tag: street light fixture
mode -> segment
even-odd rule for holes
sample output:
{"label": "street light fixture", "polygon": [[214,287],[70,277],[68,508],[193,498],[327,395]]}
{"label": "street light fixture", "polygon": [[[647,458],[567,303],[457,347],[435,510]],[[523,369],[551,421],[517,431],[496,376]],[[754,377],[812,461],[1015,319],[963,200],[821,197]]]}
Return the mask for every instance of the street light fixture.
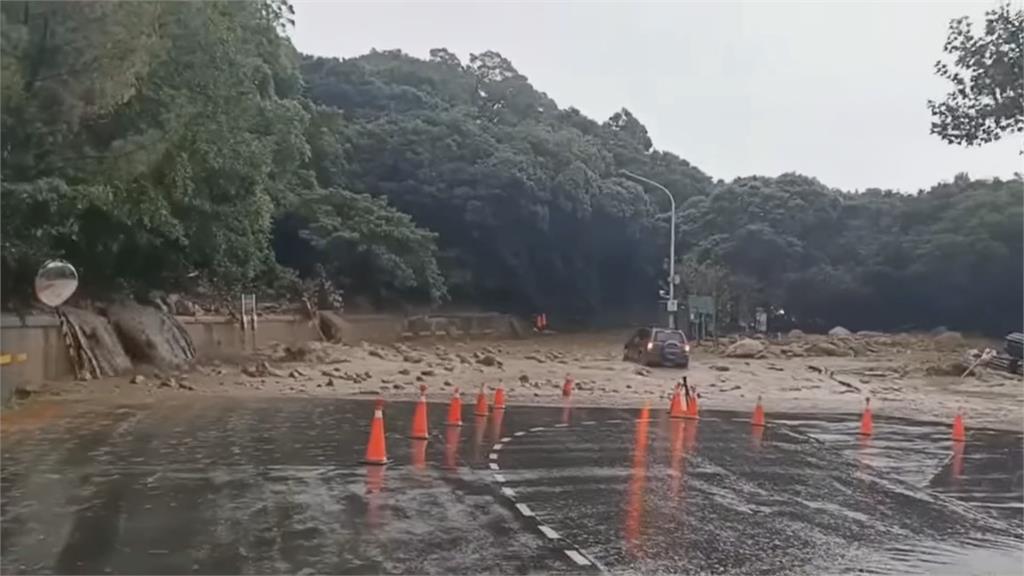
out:
{"label": "street light fixture", "polygon": [[667,309],[669,313],[668,322],[669,328],[676,329],[675,315],[678,305],[674,297],[675,279],[674,266],[675,268],[676,218],[676,210],[674,198],[667,188],[656,182],[633,173],[626,170],[619,170],[619,174],[637,182],[648,184],[662,191],[669,198],[671,210],[670,239],[669,254],[669,292],[667,305]]}

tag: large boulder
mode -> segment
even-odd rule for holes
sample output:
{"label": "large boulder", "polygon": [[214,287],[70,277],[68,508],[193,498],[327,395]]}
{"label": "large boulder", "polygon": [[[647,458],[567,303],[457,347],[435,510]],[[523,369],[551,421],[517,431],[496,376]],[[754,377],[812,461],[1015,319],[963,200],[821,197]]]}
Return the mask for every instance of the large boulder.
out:
{"label": "large boulder", "polygon": [[834,337],[846,336],[850,336],[853,334],[849,330],[844,327],[840,326],[836,326],[830,330],[829,329],[828,335]]}
{"label": "large boulder", "polygon": [[792,329],[787,333],[787,337],[791,339],[798,339],[803,338],[807,335],[804,332],[798,329]]}
{"label": "large boulder", "polygon": [[107,316],[116,331],[127,354],[135,361],[167,369],[177,369],[186,367],[192,363],[195,358],[195,350],[191,338],[184,328],[172,315],[152,307],[144,306],[132,301],[122,301],[107,307]]}
{"label": "large boulder", "polygon": [[736,342],[728,347],[725,353],[726,357],[745,358],[753,358],[764,354],[766,346],[762,341],[744,338]]}

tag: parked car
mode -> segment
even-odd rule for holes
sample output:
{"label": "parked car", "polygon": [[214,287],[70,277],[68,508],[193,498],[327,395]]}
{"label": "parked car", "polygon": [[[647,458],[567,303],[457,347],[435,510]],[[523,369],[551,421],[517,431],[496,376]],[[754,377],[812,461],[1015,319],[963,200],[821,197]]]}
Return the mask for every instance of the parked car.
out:
{"label": "parked car", "polygon": [[624,345],[623,360],[635,362],[648,366],[676,366],[686,368],[689,363],[689,345],[685,334],[679,330],[651,327],[644,327],[637,330]]}

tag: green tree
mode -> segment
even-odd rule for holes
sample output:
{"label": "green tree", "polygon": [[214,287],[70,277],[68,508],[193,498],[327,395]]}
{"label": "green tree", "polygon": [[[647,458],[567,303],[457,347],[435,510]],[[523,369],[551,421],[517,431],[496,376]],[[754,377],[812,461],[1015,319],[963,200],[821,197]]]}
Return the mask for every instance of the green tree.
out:
{"label": "green tree", "polygon": [[937,61],[935,68],[937,75],[951,82],[952,89],[941,102],[929,101],[928,105],[933,116],[931,131],[950,143],[972,146],[998,140],[1004,136],[1024,131],[1024,10],[1013,8],[1007,3],[986,13],[984,29],[981,34],[976,34],[971,21],[966,17],[954,19],[950,24],[948,37],[943,49],[951,61]]}

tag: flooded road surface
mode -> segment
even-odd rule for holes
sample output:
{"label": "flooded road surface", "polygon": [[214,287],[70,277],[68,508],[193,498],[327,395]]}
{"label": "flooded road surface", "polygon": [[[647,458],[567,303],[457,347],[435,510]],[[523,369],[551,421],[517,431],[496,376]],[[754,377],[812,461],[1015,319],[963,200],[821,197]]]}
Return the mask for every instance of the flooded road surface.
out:
{"label": "flooded road surface", "polygon": [[855,438],[856,418],[776,417],[767,430],[752,429],[742,414],[708,413],[699,422],[670,420],[659,410],[650,422],[636,423],[633,410],[511,407],[499,417],[474,418],[466,405],[463,428],[444,429],[445,405],[431,403],[431,440],[407,440],[412,405],[388,404],[385,413],[390,464],[384,468],[360,466],[372,412],[372,402],[316,399],[212,399],[208,397],[141,406],[77,408],[42,426],[4,427],[0,551],[2,573],[573,573],[577,572],[770,574],[775,573],[1018,573],[1024,560],[1021,512],[1021,436],[972,430],[965,450],[953,453],[947,427],[876,418],[876,437],[864,443]]}

